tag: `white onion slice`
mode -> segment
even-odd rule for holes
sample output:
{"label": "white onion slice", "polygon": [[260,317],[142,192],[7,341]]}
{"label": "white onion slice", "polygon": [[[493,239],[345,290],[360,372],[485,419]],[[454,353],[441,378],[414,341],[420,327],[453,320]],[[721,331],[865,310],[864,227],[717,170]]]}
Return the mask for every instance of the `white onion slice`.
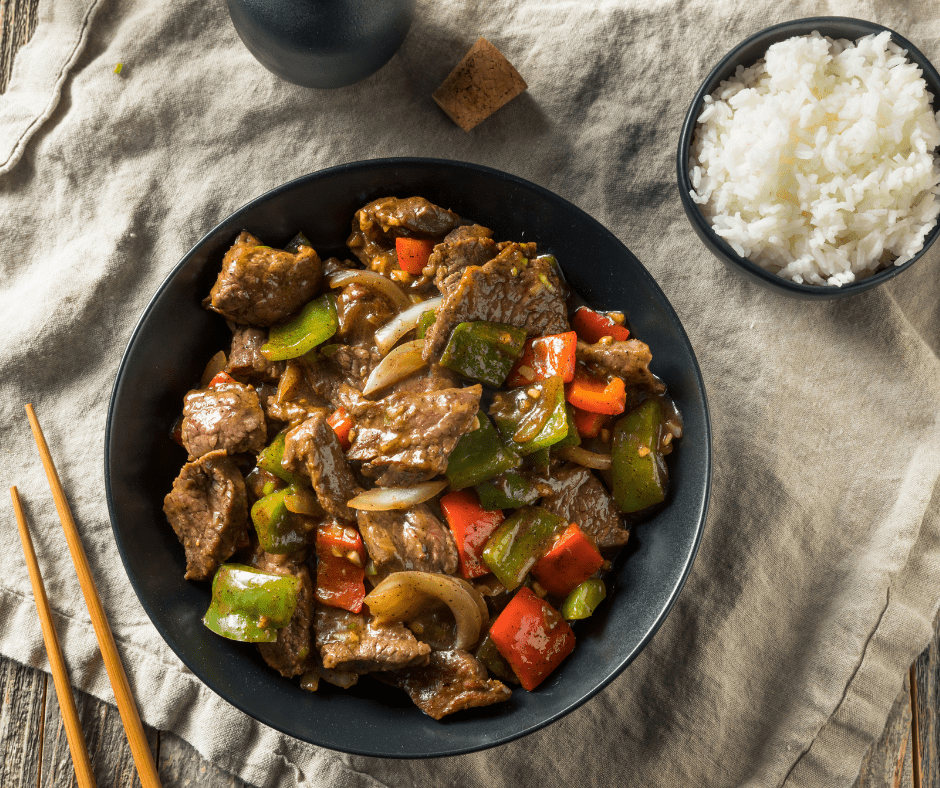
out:
{"label": "white onion slice", "polygon": [[332,276],[329,281],[329,285],[333,289],[356,283],[361,284],[378,292],[389,299],[394,307],[399,310],[406,310],[412,303],[403,291],[391,280],[373,271],[361,270],[346,270]]}
{"label": "white onion slice", "polygon": [[370,611],[380,622],[406,622],[415,618],[421,613],[442,603],[449,607],[455,619],[455,642],[452,648],[466,650],[475,645],[489,620],[485,600],[469,583],[458,578],[434,573],[414,571],[405,571],[392,574],[373,589],[364,600]]}
{"label": "white onion slice", "polygon": [[214,377],[220,372],[224,371],[228,363],[225,352],[220,350],[208,362],[200,381],[200,388],[206,388]]}
{"label": "white onion slice", "polygon": [[347,501],[347,505],[352,508],[370,511],[382,511],[408,508],[424,502],[432,498],[448,486],[448,481],[441,480],[428,482],[405,488],[397,487],[382,488],[378,487],[362,493]]}
{"label": "white onion slice", "polygon": [[600,470],[606,470],[612,468],[612,460],[611,455],[592,452],[579,447],[567,447],[559,451],[559,455],[563,458],[589,468]]}
{"label": "white onion slice", "polygon": [[385,355],[395,344],[398,340],[417,325],[418,321],[423,313],[430,310],[436,310],[443,300],[443,295],[415,304],[399,314],[378,330],[375,335],[375,342],[380,354]]}
{"label": "white onion slice", "polygon": [[368,396],[389,386],[405,378],[424,367],[427,363],[422,357],[424,345],[424,339],[408,341],[395,348],[377,365],[368,378],[363,389],[363,395]]}

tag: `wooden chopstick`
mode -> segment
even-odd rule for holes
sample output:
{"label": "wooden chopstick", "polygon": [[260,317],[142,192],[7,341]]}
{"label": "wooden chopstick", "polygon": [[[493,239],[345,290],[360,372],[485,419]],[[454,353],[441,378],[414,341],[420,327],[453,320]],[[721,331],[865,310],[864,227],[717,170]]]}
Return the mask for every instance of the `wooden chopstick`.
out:
{"label": "wooden chopstick", "polygon": [[32,587],[43,636],[66,733],[67,740],[72,757],[76,779],[80,788],[95,788],[96,784],[75,703],[64,659],[52,618],[51,611],[25,516],[16,487],[12,486],[10,491],[25,559]]}
{"label": "wooden chopstick", "polygon": [[918,694],[915,661],[910,668],[910,692],[912,719],[912,774],[913,788],[922,788],[922,769],[920,745],[919,728]]}
{"label": "wooden chopstick", "polygon": [[25,408],[53,496],[79,582],[92,622],[138,774],[143,788],[160,788],[161,784],[131,690],[122,664],[73,518],[50,452],[39,423],[31,404],[27,404]]}

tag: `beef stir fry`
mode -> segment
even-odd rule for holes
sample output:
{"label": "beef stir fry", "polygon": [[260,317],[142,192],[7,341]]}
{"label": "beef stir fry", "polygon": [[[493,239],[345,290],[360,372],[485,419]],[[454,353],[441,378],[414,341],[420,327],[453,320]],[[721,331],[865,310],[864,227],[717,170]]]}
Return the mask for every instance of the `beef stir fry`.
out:
{"label": "beef stir fry", "polygon": [[571,653],[576,641],[570,622],[590,616],[606,596],[604,574],[629,537],[629,527],[665,501],[667,489],[666,457],[681,434],[681,419],[654,373],[648,346],[631,336],[623,315],[576,306],[553,256],[538,253],[535,244],[493,240],[493,233],[419,197],[376,199],[355,214],[348,246],[359,262],[320,258],[302,234],[281,251],[242,231],[230,249],[204,306],[226,318],[233,332],[231,347],[212,358],[200,387],[187,393],[174,437],[190,454],[165,501],[165,514],[186,551],[186,579],[212,581],[212,601],[203,623],[220,636],[257,644],[268,666],[314,691],[321,680],[347,689],[365,674],[405,690],[417,706],[436,719],[457,711],[508,700],[515,684],[531,692]]}

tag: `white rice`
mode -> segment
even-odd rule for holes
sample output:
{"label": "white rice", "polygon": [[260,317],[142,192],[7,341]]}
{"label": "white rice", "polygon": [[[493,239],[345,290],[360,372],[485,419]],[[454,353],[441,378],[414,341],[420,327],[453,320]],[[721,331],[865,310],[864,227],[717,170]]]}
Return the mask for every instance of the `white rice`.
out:
{"label": "white rice", "polygon": [[716,232],[740,255],[794,282],[842,286],[889,264],[901,265],[920,251],[940,212],[940,112],[934,114],[921,70],[905,58],[906,51],[891,43],[888,31],[853,42],[822,37],[816,32],[771,45],[764,59],[749,68],[742,67],[705,100],[691,152],[692,199],[699,203]]}

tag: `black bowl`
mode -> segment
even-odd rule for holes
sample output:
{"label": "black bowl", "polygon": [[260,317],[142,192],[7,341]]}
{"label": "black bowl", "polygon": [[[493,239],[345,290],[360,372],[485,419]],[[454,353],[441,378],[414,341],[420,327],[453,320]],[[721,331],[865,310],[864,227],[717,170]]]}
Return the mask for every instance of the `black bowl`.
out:
{"label": "black bowl", "polygon": [[[343,165],[301,177],[252,201],[211,230],[175,267],[146,309],[127,347],[112,393],[105,442],[106,491],[114,535],[131,584],[158,631],[191,671],[223,698],[263,723],[303,740],[344,752],[387,757],[423,757],[464,753],[497,745],[538,729],[578,707],[614,679],[634,659],[662,623],[682,587],[696,552],[706,515],[711,475],[711,437],[704,385],[693,351],[673,309],[649,273],[617,238],[586,213],[543,188],[499,171],[464,163],[423,159],[388,159]],[[214,352],[228,345],[230,334],[223,320],[199,305],[215,280],[223,254],[241,229],[248,229],[270,245],[282,245],[301,229],[320,253],[350,256],[344,246],[354,211],[374,198],[387,195],[420,195],[495,229],[496,237],[532,241],[557,254],[570,284],[594,307],[625,310],[636,335],[651,345],[654,370],[666,383],[685,420],[685,434],[669,461],[672,483],[667,506],[636,529],[629,554],[614,570],[609,598],[593,617],[576,626],[578,644],[572,656],[535,692],[515,691],[509,703],[466,711],[438,723],[422,713],[400,692],[366,677],[348,692],[327,685],[311,694],[267,667],[254,646],[217,638],[200,621],[210,601],[210,584],[184,581],[184,553],[162,512],[162,502],[186,456],[167,434],[181,408],[182,399]]]}
{"label": "black bowl", "polygon": [[893,278],[909,268],[921,258],[940,234],[940,222],[925,238],[923,249],[910,260],[899,266],[889,266],[866,278],[840,286],[800,284],[778,276],[736,253],[726,241],[717,235],[688,192],[692,189],[689,165],[690,151],[704,98],[715,91],[721,82],[732,76],[739,65],[750,66],[763,57],[770,45],[798,35],[807,35],[815,31],[831,38],[857,40],[868,35],[888,31],[894,43],[907,51],[907,58],[922,69],[924,79],[934,98],[934,110],[938,108],[937,99],[940,95],[940,75],[925,56],[909,41],[890,29],[868,21],[844,17],[811,17],[773,25],[747,39],[730,51],[709,74],[694,97],[682,128],[678,146],[677,163],[679,190],[684,209],[695,231],[710,250],[731,268],[755,282],[793,297],[811,300],[824,300],[846,297],[867,291]]}

